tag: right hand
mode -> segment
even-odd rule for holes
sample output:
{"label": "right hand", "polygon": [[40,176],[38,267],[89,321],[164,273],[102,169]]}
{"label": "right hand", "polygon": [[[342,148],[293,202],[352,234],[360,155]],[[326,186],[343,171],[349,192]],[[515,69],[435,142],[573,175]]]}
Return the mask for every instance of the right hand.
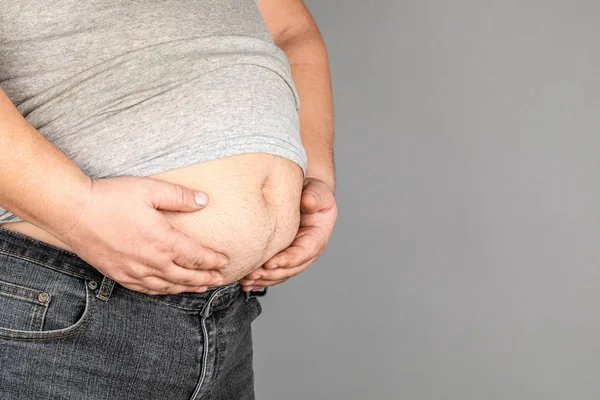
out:
{"label": "right hand", "polygon": [[191,212],[201,210],[205,205],[196,204],[194,190],[184,186],[146,177],[123,176],[112,178],[92,179],[91,188],[84,206],[77,221],[65,232],[55,237],[67,244],[75,253],[103,274],[129,289],[149,294],[174,294],[184,292],[204,292],[211,286],[220,286],[223,282],[220,270],[228,265],[229,259],[224,255],[202,246],[197,241],[174,228],[160,210]]}

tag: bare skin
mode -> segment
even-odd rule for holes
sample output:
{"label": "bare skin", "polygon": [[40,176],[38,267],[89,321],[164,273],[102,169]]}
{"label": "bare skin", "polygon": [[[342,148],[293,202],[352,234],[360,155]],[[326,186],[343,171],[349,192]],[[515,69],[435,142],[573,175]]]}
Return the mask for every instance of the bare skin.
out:
{"label": "bare skin", "polygon": [[185,291],[204,291],[209,286],[219,284],[221,275],[215,272],[229,264],[227,257],[203,246],[192,238],[174,228],[160,210],[188,212],[199,211],[204,206],[196,204],[194,191],[190,188],[145,177],[126,177],[92,180],[30,124],[19,112],[4,92],[0,89],[0,149],[5,149],[0,157],[0,204],[23,219],[22,228],[28,233],[42,232],[64,242],[77,254],[107,276],[124,283],[124,287],[149,293],[173,293]]}
{"label": "bare skin", "polygon": [[[212,277],[210,283],[202,286],[213,287],[237,281],[258,268],[271,257],[291,244],[298,230],[300,218],[299,206],[303,180],[301,168],[293,162],[278,156],[262,153],[248,153],[209,161],[152,175],[148,178],[180,185],[193,189],[201,188],[210,195],[210,203],[198,212],[160,211],[170,226],[208,248],[225,255],[228,261],[226,267],[204,271]],[[110,252],[103,244],[103,237],[111,236],[111,225],[102,224],[101,221],[131,221],[138,218],[139,211],[132,212],[127,203],[135,204],[129,196],[114,196],[115,190],[114,179],[98,180],[76,226],[70,233],[58,238],[25,222],[5,224],[5,228],[12,229],[16,225],[22,232],[38,239],[91,259],[97,254]],[[93,264],[99,270],[108,272],[113,279],[122,285],[145,293],[145,287],[138,286],[141,278],[150,284],[163,285],[161,292],[172,293],[174,288],[168,281],[169,277],[175,276],[191,286],[204,284],[183,268],[153,269],[149,270],[134,266],[124,266],[114,271],[102,267],[112,264],[111,258],[107,258],[97,265]],[[141,231],[127,231],[115,236],[114,251],[120,251],[120,247],[132,247],[140,234],[151,236],[155,226],[147,223]],[[137,180],[133,177],[122,177],[124,187],[115,192],[121,194]],[[74,241],[73,237],[85,237],[84,246]],[[190,291],[187,287],[180,286],[177,290]],[[164,246],[158,242],[154,246],[160,247]]]}
{"label": "bare skin", "polygon": [[299,231],[291,245],[271,258],[259,269],[249,274],[240,281],[244,291],[263,288],[281,283],[302,272],[318,258],[326,248],[337,217],[337,206],[334,195],[335,179],[333,157],[334,125],[332,95],[327,52],[317,25],[302,0],[258,0],[258,7],[275,42],[286,54],[290,63],[294,81],[299,93],[301,104],[299,112],[302,139],[308,158],[307,172],[301,199],[301,222]]}
{"label": "bare skin", "polygon": [[[24,150],[28,160],[38,154],[50,154],[45,166],[33,163],[26,177],[15,168],[0,179],[14,180],[0,196],[0,203],[27,221],[4,226],[71,250],[126,287],[151,294],[201,290],[241,279],[245,291],[280,283],[301,272],[321,254],[327,243],[337,216],[337,209],[333,195],[335,185],[332,160],[333,116],[327,59],[323,41],[313,20],[301,0],[259,0],[259,8],[275,41],[288,55],[302,105],[300,112],[301,134],[308,157],[307,176],[303,183],[300,168],[289,160],[261,153],[236,156],[165,172],[148,178],[127,177],[141,181],[138,196],[132,196],[131,210],[118,211],[124,191],[119,193],[114,191],[121,183],[108,180],[92,186],[63,154],[36,135],[20,120],[21,129],[28,130],[34,144]],[[155,198],[167,198],[166,192],[187,193],[185,197],[192,198],[192,189],[201,189],[210,194],[210,206],[199,212],[191,212],[189,202],[169,203],[159,213]],[[195,274],[173,270],[180,262]],[[118,244],[121,232],[128,232],[127,245]],[[47,206],[42,209],[33,202],[42,195]],[[142,215],[163,228],[157,230],[142,217],[136,218],[135,214]],[[159,181],[174,186],[147,189]],[[51,192],[56,184],[75,189]],[[34,176],[43,167],[48,168],[46,173]],[[161,241],[167,234],[171,234],[171,240]],[[43,184],[32,190],[30,184]],[[237,179],[231,179],[231,172],[236,172]],[[66,199],[71,200],[68,207],[64,207]],[[223,188],[224,176],[229,183]],[[140,208],[148,212],[140,214]]]}

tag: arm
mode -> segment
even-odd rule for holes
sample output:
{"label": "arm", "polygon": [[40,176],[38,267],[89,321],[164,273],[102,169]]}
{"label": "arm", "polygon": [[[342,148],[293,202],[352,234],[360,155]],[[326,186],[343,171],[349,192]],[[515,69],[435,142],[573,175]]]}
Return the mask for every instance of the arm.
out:
{"label": "arm", "polygon": [[285,52],[290,63],[293,79],[299,95],[301,105],[299,113],[301,135],[308,159],[307,169],[300,206],[301,218],[298,234],[290,246],[274,256],[260,268],[246,276],[240,281],[245,291],[257,289],[281,283],[303,271],[322,254],[327,244],[337,217],[337,207],[334,196],[335,184],[333,154],[334,133],[332,96],[327,54],[323,40],[313,18],[301,0],[258,0],[258,6],[275,43]]}
{"label": "arm", "polygon": [[32,126],[20,113],[2,89],[0,90],[0,205],[26,221],[32,223],[56,236],[66,232],[77,221],[78,213],[82,210],[91,188],[91,179],[87,176],[67,157]]}
{"label": "arm", "polygon": [[150,178],[125,176],[113,178],[92,179],[86,175],[66,156],[33,127],[20,113],[5,93],[0,88],[0,205],[25,221],[32,223],[65,242],[79,256],[106,276],[130,289],[152,294],[179,293],[185,291],[204,291],[210,286],[219,286],[223,278],[218,270],[228,263],[227,257],[204,247],[170,225],[167,219],[159,210],[190,212],[199,210],[208,202],[206,197],[196,205],[194,191],[190,188]]}
{"label": "arm", "polygon": [[328,58],[324,42],[315,21],[302,0],[258,0],[258,6],[268,28],[277,46],[285,52],[290,63],[293,79],[301,100],[299,113],[301,137],[308,157],[307,176],[324,181],[333,191],[335,187],[333,152],[334,130],[333,107]]}

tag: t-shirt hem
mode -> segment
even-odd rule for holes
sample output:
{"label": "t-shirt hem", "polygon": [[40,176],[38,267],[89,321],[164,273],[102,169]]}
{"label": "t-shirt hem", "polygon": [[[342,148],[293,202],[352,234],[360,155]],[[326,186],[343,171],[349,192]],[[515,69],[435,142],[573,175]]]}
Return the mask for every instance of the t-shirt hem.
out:
{"label": "t-shirt hem", "polygon": [[250,134],[246,136],[230,138],[213,142],[203,145],[200,154],[197,146],[191,146],[160,156],[160,162],[156,163],[151,160],[129,168],[117,174],[111,174],[110,177],[123,175],[138,176],[147,176],[195,164],[231,156],[248,153],[265,153],[280,156],[294,162],[300,166],[305,177],[306,173],[307,158],[303,146],[297,151],[291,149],[299,147],[275,136]]}
{"label": "t-shirt hem", "polygon": [[[307,161],[305,150],[301,146],[297,152],[289,148],[298,146],[276,137],[265,135],[247,135],[249,136],[231,138],[213,142],[202,147],[202,156],[198,158],[198,151],[197,147],[192,146],[161,156],[158,164],[151,161],[126,169],[119,173],[111,174],[107,177],[126,176],[147,176],[203,162],[246,153],[265,153],[283,157],[292,161],[300,166],[305,178]],[[0,220],[0,227],[3,223],[24,221],[12,213],[9,217]],[[104,177],[92,177],[96,179]]]}

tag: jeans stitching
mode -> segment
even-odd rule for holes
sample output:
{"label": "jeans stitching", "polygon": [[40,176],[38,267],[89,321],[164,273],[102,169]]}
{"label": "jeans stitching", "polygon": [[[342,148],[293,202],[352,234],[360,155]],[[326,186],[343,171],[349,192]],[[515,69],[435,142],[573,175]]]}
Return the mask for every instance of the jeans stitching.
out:
{"label": "jeans stitching", "polygon": [[231,297],[226,303],[214,308],[211,307],[213,312],[220,311],[230,306],[235,300],[237,296],[233,292],[229,294],[231,295]]}
{"label": "jeans stitching", "polygon": [[73,330],[63,334],[59,334],[51,336],[47,336],[36,338],[32,338],[6,337],[0,336],[0,342],[3,340],[26,341],[46,341],[51,340],[62,339],[70,337],[75,337],[81,334],[85,330],[84,328],[90,323],[95,312],[97,307],[96,303],[91,310],[90,314],[87,321]]}
{"label": "jeans stitching", "polygon": [[190,400],[195,400],[203,388],[204,382],[206,375],[207,369],[209,348],[209,344],[208,329],[206,325],[207,321],[212,315],[211,307],[213,302],[220,294],[231,288],[219,288],[209,296],[208,300],[200,312],[201,324],[202,329],[204,338],[203,345],[204,348],[203,351],[202,372],[198,383],[194,391]]}
{"label": "jeans stitching", "polygon": [[36,305],[33,317],[30,326],[29,330],[32,331],[40,331],[41,329],[42,312],[45,307],[45,306]]}
{"label": "jeans stitching", "polygon": [[49,307],[49,303],[46,303],[42,309],[40,315],[40,321],[39,330],[41,331],[43,328],[45,320],[45,317],[47,313]]}
{"label": "jeans stitching", "polygon": [[79,256],[75,253],[59,247],[42,241],[32,237],[24,234],[20,232],[11,230],[0,226],[0,228],[7,232],[8,235],[15,235],[34,243],[57,250],[68,255],[77,257]]}
{"label": "jeans stitching", "polygon": [[35,293],[35,296],[30,296],[26,294],[16,292],[12,292],[7,290],[2,290],[0,287],[0,294],[4,297],[14,298],[19,300],[20,301],[29,302],[38,305],[44,305],[44,303],[40,302],[37,297],[39,296],[37,296],[40,292]]}
{"label": "jeans stitching", "polygon": [[21,295],[2,289],[5,288],[13,288],[16,290],[26,291],[31,293],[33,297],[27,297],[25,298],[31,299],[36,299],[40,292],[34,289],[18,285],[3,281],[0,281],[0,292],[3,292],[21,297],[25,297],[25,295]]}
{"label": "jeans stitching", "polygon": [[22,255],[22,254],[12,252],[11,250],[0,249],[0,254],[4,254],[32,262],[58,271],[65,274],[76,277],[84,279],[96,279],[98,278],[90,275],[84,275],[74,271],[66,269],[56,265],[47,263],[38,259]]}
{"label": "jeans stitching", "polygon": [[207,318],[201,316],[201,324],[203,332],[203,355],[201,376],[196,388],[195,389],[190,400],[195,400],[197,395],[199,394],[202,388],[206,374],[207,369],[209,346],[208,330],[206,326],[206,322]]}
{"label": "jeans stitching", "polygon": [[179,304],[170,302],[166,300],[157,299],[150,296],[153,295],[148,295],[120,286],[115,286],[114,290],[122,291],[122,292],[144,298],[146,300],[161,304],[166,304],[175,308],[190,311],[198,311],[202,309],[203,305],[199,307],[191,307],[183,306]]}
{"label": "jeans stitching", "polygon": [[[65,332],[44,335],[41,337],[20,337],[2,336],[2,331],[6,334],[11,334],[9,330],[0,328],[0,342],[3,340],[26,341],[44,341],[67,338],[68,337],[74,337],[82,333],[92,320],[98,305],[96,301],[94,301],[94,297],[91,292],[88,292],[86,285],[86,301],[93,303],[85,321],[79,325]],[[45,331],[41,331],[42,334]]]}
{"label": "jeans stitching", "polygon": [[[165,300],[155,298],[151,295],[147,295],[124,287],[120,285],[115,287],[113,290],[118,290],[128,294],[132,294],[143,298],[147,300],[155,302],[160,304],[162,303],[166,304],[175,308],[181,309],[189,311],[199,311],[203,309],[206,303],[202,304],[201,306],[195,307],[189,306],[185,306]],[[226,304],[213,309],[213,311],[218,311],[222,309],[229,304]],[[205,300],[208,301],[210,296]],[[215,290],[219,290],[218,288]]]}

